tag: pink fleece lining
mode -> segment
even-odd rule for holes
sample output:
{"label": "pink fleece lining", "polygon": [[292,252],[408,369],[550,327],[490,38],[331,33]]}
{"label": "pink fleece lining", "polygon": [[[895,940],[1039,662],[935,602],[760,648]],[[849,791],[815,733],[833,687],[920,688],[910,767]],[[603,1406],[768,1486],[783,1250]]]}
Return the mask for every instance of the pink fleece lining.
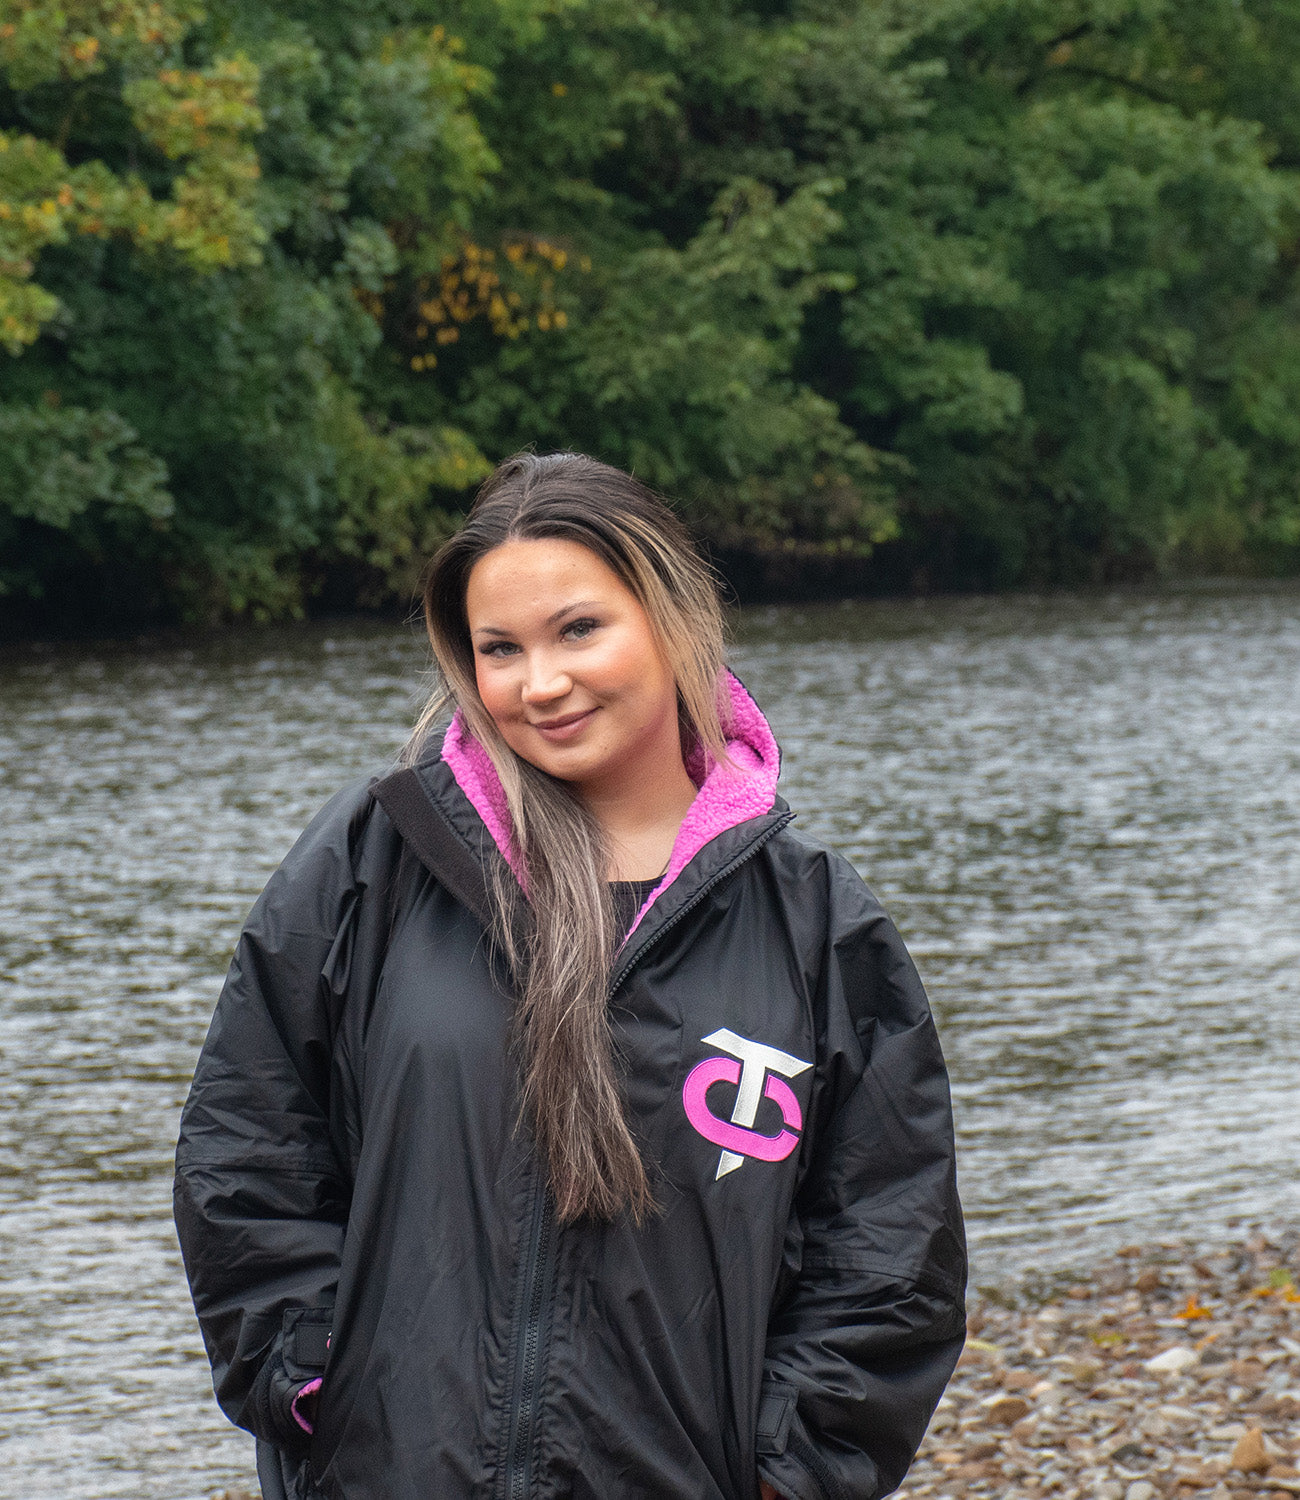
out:
{"label": "pink fleece lining", "polygon": [[480,816],[505,860],[526,892],[526,881],[513,846],[512,825],[505,793],[498,774],[485,748],[471,733],[461,712],[457,710],[445,736],[441,753],[461,789]]}
{"label": "pink fleece lining", "polygon": [[294,1396],[291,1405],[292,1415],[300,1427],[309,1435],[314,1434],[314,1425],[308,1421],[299,1409],[299,1403],[304,1397],[317,1392],[321,1389],[323,1381],[320,1376],[303,1385]]}
{"label": "pink fleece lining", "polygon": [[625,945],[653,905],[704,846],[724,832],[752,818],[771,812],[779,773],[779,751],[765,716],[737,678],[729,671],[724,674],[730,709],[724,720],[730,765],[718,762],[706,754],[699,755],[700,765],[687,766],[700,788],[678,832],[666,872],[642,906],[624,939]]}
{"label": "pink fleece lining", "polygon": [[[686,767],[700,789],[679,829],[665,874],[643,904],[626,936],[630,938],[651,907],[707,843],[729,829],[772,810],[779,770],[779,751],[766,718],[737,678],[728,671],[723,676],[728,698],[724,719],[730,766],[699,752]],[[526,884],[513,846],[512,827],[503,787],[488,754],[470,732],[458,710],[445,736],[441,754],[459,785],[480,816],[501,853],[526,891]]]}

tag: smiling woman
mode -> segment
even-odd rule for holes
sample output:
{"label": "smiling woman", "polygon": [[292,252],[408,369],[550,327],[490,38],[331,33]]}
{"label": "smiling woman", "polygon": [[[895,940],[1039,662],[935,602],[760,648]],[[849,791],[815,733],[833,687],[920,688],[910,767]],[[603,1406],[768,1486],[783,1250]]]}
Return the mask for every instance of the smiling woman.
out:
{"label": "smiling woman", "polygon": [[395,772],[334,799],[306,832],[251,913],[195,1077],[178,1148],[177,1222],[223,1408],[260,1438],[259,1467],[297,1500],[424,1500],[781,1500],[876,1500],[900,1483],[962,1346],[965,1261],[946,1075],[921,982],[889,919],[846,862],[796,832],[776,788],[779,753],[761,710],[724,666],[722,616],[713,580],[669,507],[631,477],[578,455],[520,456],[500,466],[426,577],[426,623],[442,678]]}
{"label": "smiling woman", "polygon": [[660,876],[666,868],[676,834],[698,791],[684,765],[675,674],[647,614],[630,588],[588,546],[557,537],[507,541],[482,557],[469,573],[465,604],[480,699],[511,752],[542,771],[576,788],[595,815],[610,845],[610,879],[634,880]]}

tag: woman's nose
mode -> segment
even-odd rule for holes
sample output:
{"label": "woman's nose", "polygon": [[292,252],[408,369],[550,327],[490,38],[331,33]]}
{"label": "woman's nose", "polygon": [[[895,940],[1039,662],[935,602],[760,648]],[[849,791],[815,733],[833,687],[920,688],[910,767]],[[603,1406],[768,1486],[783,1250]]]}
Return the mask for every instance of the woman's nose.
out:
{"label": "woman's nose", "polygon": [[558,664],[544,656],[535,656],[530,659],[522,692],[525,703],[543,702],[562,697],[571,689],[572,683],[567,673]]}

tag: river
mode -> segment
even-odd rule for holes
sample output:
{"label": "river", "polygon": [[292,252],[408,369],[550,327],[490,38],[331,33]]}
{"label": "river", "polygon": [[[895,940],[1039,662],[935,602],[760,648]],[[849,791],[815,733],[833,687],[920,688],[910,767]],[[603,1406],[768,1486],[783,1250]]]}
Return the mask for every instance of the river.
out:
{"label": "river", "polygon": [[[805,828],[847,853],[892,911],[928,984],[952,1074],[976,1282],[1081,1264],[1097,1249],[1184,1233],[1212,1244],[1242,1223],[1300,1220],[1300,592],[1293,586],[1237,586],[752,609],[739,620],[733,663],[768,711],[784,751],[783,789]],[[177,1116],[238,926],[254,895],[313,810],[343,781],[382,768],[399,746],[421,696],[426,651],[413,629],[347,621],[168,641],[8,647],[0,657],[0,1320],[0,1495],[7,1500],[194,1500],[252,1479],[249,1442],[217,1413],[170,1222],[170,1162]]]}

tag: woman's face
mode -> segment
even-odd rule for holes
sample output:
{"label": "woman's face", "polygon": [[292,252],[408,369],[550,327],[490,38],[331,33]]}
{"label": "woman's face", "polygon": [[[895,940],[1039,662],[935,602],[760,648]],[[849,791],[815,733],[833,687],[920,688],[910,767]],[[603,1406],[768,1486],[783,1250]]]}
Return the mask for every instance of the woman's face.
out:
{"label": "woman's face", "polygon": [[517,755],[552,775],[589,790],[617,792],[619,785],[653,763],[681,765],[675,679],[657,644],[648,617],[636,597],[598,556],[578,543],[561,539],[510,540],[483,556],[469,573],[466,607],[480,697],[508,745]]}

